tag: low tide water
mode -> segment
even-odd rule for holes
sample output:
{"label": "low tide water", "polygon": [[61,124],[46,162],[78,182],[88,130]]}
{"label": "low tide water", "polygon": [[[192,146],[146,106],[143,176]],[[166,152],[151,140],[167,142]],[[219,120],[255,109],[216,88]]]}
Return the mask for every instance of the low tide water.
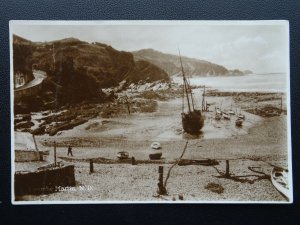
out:
{"label": "low tide water", "polygon": [[[272,74],[255,74],[240,76],[224,76],[202,77],[198,77],[194,76],[191,78],[189,78],[191,85],[204,85],[208,87],[217,89],[221,91],[246,92],[287,92],[288,89],[287,85],[288,79],[286,74],[282,73],[274,73]],[[177,83],[182,83],[182,77],[177,77],[173,80]]]}

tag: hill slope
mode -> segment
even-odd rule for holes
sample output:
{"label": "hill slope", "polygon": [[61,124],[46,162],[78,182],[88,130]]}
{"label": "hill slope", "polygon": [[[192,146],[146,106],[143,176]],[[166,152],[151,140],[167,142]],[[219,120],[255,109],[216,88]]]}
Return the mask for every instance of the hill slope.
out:
{"label": "hill slope", "polygon": [[49,42],[32,42],[18,36],[14,35],[13,40],[13,50],[14,70],[19,70],[28,72],[33,67],[40,70],[46,71],[49,76],[48,79],[55,83],[56,87],[52,87],[52,91],[57,91],[56,86],[60,85],[59,94],[59,100],[64,102],[75,101],[81,101],[87,99],[99,97],[99,91],[103,88],[116,86],[123,80],[136,83],[147,78],[149,82],[160,80],[169,81],[168,73],[149,62],[135,62],[132,53],[123,51],[119,51],[107,45],[95,42],[91,44],[74,38],[70,38]]}
{"label": "hill slope", "polygon": [[[180,63],[179,56],[170,54],[166,54],[152,49],[144,49],[137,51],[133,52],[134,58],[136,60],[144,60],[150,62],[155,65],[158,66],[167,72],[171,76],[181,73],[181,68]],[[210,76],[214,76],[237,75],[243,75],[243,72],[237,70],[231,71],[220,65],[215,64],[207,61],[196,59],[186,57],[182,57],[183,66],[184,70],[187,75]]]}

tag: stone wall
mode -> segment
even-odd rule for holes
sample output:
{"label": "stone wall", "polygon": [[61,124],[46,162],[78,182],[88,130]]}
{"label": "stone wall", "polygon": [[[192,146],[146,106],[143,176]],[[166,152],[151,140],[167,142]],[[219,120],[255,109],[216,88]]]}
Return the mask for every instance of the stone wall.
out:
{"label": "stone wall", "polygon": [[41,161],[43,160],[43,156],[44,152],[43,151],[29,150],[15,150],[15,162],[19,162],[36,161]]}
{"label": "stone wall", "polygon": [[42,194],[51,193],[57,191],[62,187],[68,187],[75,186],[75,182],[74,165],[66,165],[68,166],[56,167],[52,168],[33,172],[16,172],[14,177],[14,181],[15,195],[17,196],[31,194]]}
{"label": "stone wall", "polygon": [[22,88],[18,90],[14,90],[14,100],[16,101],[20,100],[21,97],[28,96],[32,96],[36,94],[42,89],[42,85],[38,85],[34,86],[27,88],[22,89]]}

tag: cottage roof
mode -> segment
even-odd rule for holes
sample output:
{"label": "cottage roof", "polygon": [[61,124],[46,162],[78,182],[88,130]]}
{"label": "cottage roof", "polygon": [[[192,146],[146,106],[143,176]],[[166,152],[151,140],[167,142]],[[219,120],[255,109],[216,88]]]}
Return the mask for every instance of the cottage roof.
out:
{"label": "cottage roof", "polygon": [[15,146],[15,150],[37,150],[35,146],[34,140],[32,134],[24,132],[14,132],[14,138]]}

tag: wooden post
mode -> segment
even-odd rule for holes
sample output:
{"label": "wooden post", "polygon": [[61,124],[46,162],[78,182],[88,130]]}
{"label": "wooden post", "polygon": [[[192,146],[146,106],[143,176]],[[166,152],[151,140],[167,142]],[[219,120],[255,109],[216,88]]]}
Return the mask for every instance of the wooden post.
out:
{"label": "wooden post", "polygon": [[126,95],[124,98],[125,99],[125,103],[127,107],[128,113],[130,116],[130,104],[129,99]]}
{"label": "wooden post", "polygon": [[230,177],[229,168],[229,160],[226,160],[226,170],[225,177]]}
{"label": "wooden post", "polygon": [[32,135],[34,142],[36,152],[37,151],[38,151],[37,143],[36,142],[35,137],[36,136]]}
{"label": "wooden post", "polygon": [[164,170],[163,166],[159,166],[159,172],[158,170],[159,176],[159,183],[163,183],[163,168]]}
{"label": "wooden post", "polygon": [[127,100],[127,106],[129,116],[130,114],[130,104]]}
{"label": "wooden post", "polygon": [[136,165],[136,162],[135,157],[130,158],[132,159],[132,165]]}
{"label": "wooden post", "polygon": [[280,115],[282,112],[282,94],[281,97],[281,108]]}
{"label": "wooden post", "polygon": [[90,173],[93,173],[94,171],[93,165],[93,161],[94,160],[90,159]]}
{"label": "wooden post", "polygon": [[158,189],[157,193],[158,191],[158,194],[162,195],[166,195],[167,192],[166,189],[163,184],[163,166],[159,166],[159,171],[158,169],[159,176]]}
{"label": "wooden post", "polygon": [[57,163],[56,156],[56,143],[54,140],[54,162],[55,168]]}
{"label": "wooden post", "polygon": [[178,198],[180,199],[178,200],[183,200],[183,194],[179,194]]}

